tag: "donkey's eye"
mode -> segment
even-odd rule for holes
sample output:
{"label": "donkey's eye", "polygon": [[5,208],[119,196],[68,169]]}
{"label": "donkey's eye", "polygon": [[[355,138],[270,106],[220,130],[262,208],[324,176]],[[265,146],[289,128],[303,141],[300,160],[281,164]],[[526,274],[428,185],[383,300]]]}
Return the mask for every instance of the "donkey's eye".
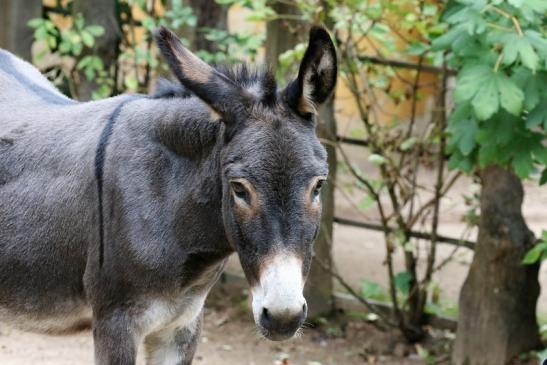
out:
{"label": "donkey's eye", "polygon": [[249,203],[249,195],[247,190],[241,182],[233,181],[230,184],[232,190],[235,196],[236,197],[246,202],[247,203]]}
{"label": "donkey's eye", "polygon": [[316,182],[316,184],[313,189],[312,192],[312,200],[315,200],[319,198],[322,186],[323,186],[325,180],[321,179]]}

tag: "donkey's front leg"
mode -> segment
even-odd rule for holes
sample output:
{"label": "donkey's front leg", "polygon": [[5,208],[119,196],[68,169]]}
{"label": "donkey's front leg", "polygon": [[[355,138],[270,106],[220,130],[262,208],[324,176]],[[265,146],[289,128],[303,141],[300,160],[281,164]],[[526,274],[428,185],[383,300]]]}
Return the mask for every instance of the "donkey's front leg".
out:
{"label": "donkey's front leg", "polygon": [[135,365],[137,352],[138,338],[133,321],[126,313],[120,312],[108,316],[104,318],[99,318],[94,321],[93,331],[95,354],[95,365]]}
{"label": "donkey's front leg", "polygon": [[146,364],[149,365],[191,365],[193,360],[201,330],[202,318],[201,314],[190,324],[183,327],[170,327],[149,335],[145,338]]}

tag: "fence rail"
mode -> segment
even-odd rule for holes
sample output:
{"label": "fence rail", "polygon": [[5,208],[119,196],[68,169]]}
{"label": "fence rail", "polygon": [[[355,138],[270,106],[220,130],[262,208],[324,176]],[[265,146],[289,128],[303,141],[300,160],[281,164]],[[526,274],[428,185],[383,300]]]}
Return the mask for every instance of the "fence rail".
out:
{"label": "fence rail", "polygon": [[[393,232],[398,229],[391,227],[383,227],[382,225],[378,224],[363,222],[340,217],[335,217],[333,222],[343,225],[351,226],[366,229],[384,232]],[[442,242],[447,244],[465,247],[469,249],[474,250],[475,243],[471,241],[467,240],[450,237],[442,235],[437,235],[436,237],[438,242]],[[431,240],[432,236],[431,233],[411,230],[407,232],[409,237],[421,239],[427,239]]]}

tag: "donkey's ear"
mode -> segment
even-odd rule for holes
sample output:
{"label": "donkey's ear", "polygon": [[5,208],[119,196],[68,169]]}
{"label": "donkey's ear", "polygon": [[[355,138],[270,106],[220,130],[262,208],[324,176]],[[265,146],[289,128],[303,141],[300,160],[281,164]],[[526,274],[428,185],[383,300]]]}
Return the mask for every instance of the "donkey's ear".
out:
{"label": "donkey's ear", "polygon": [[335,47],[327,31],[323,27],[315,26],[310,29],[308,47],[301,62],[299,70],[298,78],[291,83],[286,89],[287,99],[291,107],[301,115],[306,115],[310,113],[316,113],[316,108],[327,100],[335,87],[337,74],[337,60]]}
{"label": "donkey's ear", "polygon": [[157,44],[163,56],[169,65],[171,70],[182,84],[206,103],[215,111],[221,115],[225,116],[230,113],[238,102],[245,102],[249,97],[247,92],[228,78],[200,59],[190,51],[184,47],[176,35],[167,28],[162,26],[158,30],[155,35]]}

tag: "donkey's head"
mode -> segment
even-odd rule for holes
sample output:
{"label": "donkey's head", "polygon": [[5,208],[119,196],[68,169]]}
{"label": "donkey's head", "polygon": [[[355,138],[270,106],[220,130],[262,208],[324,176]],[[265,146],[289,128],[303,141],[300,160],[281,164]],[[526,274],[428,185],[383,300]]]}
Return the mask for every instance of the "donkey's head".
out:
{"label": "donkey's head", "polygon": [[224,137],[221,155],[221,176],[223,188],[222,214],[227,235],[237,253],[251,287],[255,322],[263,335],[272,340],[282,340],[292,337],[306,318],[307,308],[303,293],[304,283],[310,268],[313,242],[319,231],[321,210],[320,189],[327,176],[326,153],[315,134],[315,108],[325,102],[335,86],[337,68],[335,48],[327,32],[323,28],[315,27],[310,32],[309,45],[301,64],[297,78],[285,88],[278,91],[273,77],[268,73],[246,84],[233,75],[212,68],[182,46],[174,34],[165,28],[160,29],[157,35],[158,45],[174,73],[183,85],[209,105],[220,117],[224,125]]}

